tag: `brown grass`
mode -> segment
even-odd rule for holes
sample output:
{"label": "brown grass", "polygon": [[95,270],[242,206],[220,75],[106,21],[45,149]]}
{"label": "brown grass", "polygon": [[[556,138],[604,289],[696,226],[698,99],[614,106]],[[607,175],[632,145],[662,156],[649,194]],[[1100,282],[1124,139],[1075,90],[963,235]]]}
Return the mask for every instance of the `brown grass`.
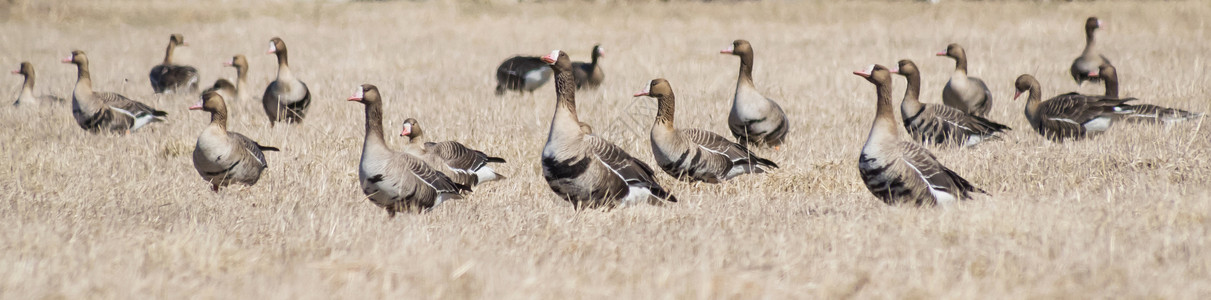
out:
{"label": "brown grass", "polygon": [[[88,135],[73,123],[68,105],[0,110],[0,297],[5,298],[525,298],[1206,298],[1211,296],[1211,231],[1211,133],[1198,122],[1169,127],[1116,125],[1112,133],[1087,141],[1055,145],[1031,131],[1022,113],[1023,102],[1011,102],[1012,80],[1024,72],[1039,77],[1048,96],[1076,89],[1066,70],[1083,45],[1081,25],[1089,14],[1105,19],[1104,51],[1119,68],[1124,95],[1197,111],[1211,111],[1208,6],[1201,2],[1093,3],[841,3],[643,4],[273,3],[231,8],[238,3],[38,1],[11,4],[8,21],[1,24],[0,65],[14,67],[22,60],[32,61],[40,74],[39,91],[70,95],[75,69],[57,62],[73,48],[89,51],[96,89],[123,93],[169,112],[171,121],[127,137]],[[646,132],[653,110],[649,99],[629,97],[651,78],[668,77],[679,97],[679,125],[723,132],[738,61],[717,52],[736,38],[748,38],[755,46],[757,87],[781,102],[793,122],[789,142],[781,152],[761,151],[784,167],[769,175],[744,177],[721,185],[687,184],[659,175],[683,202],[672,205],[577,213],[548,190],[537,163],[555,99],[549,85],[531,96],[492,97],[492,71],[501,60],[516,53],[540,55],[558,47],[583,60],[595,41],[606,46],[606,83],[598,90],[578,95],[583,119],[638,157],[651,161]],[[931,55],[952,41],[964,44],[971,58],[971,72],[989,82],[996,98],[991,118],[1016,128],[1005,140],[970,150],[935,150],[942,161],[993,195],[944,209],[888,207],[869,195],[856,175],[856,160],[874,112],[873,86],[849,72],[871,64],[913,58],[923,70],[925,101],[937,103],[952,61]],[[258,185],[212,193],[192,168],[189,153],[208,116],[186,110],[195,98],[152,96],[146,77],[171,33],[183,33],[192,46],[178,50],[178,61],[198,67],[206,83],[235,73],[219,64],[236,53],[251,59],[251,84],[263,87],[275,73],[272,58],[264,53],[269,37],[282,36],[289,45],[294,72],[311,86],[315,102],[304,125],[269,128],[258,103],[232,103],[232,129],[284,151],[267,155],[271,166]],[[385,94],[390,129],[409,116],[421,119],[431,137],[458,140],[510,160],[498,169],[511,179],[481,186],[469,199],[445,204],[429,213],[391,218],[364,199],[355,178],[362,137],[362,106],[344,100],[358,83],[376,83]],[[11,76],[0,92],[15,97],[20,81]]]}

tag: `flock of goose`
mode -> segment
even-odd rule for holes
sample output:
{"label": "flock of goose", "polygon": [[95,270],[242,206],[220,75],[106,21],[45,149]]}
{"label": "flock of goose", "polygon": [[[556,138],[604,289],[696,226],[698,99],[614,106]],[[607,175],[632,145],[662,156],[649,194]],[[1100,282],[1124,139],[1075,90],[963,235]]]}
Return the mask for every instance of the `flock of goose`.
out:
{"label": "flock of goose", "polygon": [[[955,59],[955,69],[944,88],[941,105],[920,101],[921,79],[914,61],[904,59],[893,69],[875,64],[854,73],[875,85],[878,109],[858,162],[859,173],[872,194],[888,204],[936,205],[952,203],[985,192],[943,165],[922,145],[962,148],[997,139],[1011,128],[985,118],[994,102],[986,83],[968,74],[965,48],[953,43],[936,55]],[[605,78],[598,61],[605,51],[598,45],[593,47],[591,62],[572,62],[566,53],[556,50],[540,57],[518,56],[507,59],[496,70],[496,95],[509,91],[532,92],[554,77],[556,107],[541,158],[542,173],[552,190],[579,209],[677,201],[673,193],[660,185],[652,168],[620,147],[593,133],[591,127],[577,119],[576,90],[597,88]],[[744,174],[763,173],[779,167],[775,162],[756,155],[750,147],[779,149],[788,136],[788,118],[777,102],[762,95],[752,80],[754,49],[748,41],[738,39],[720,53],[738,56],[741,63],[727,125],[736,141],[707,130],[675,127],[676,99],[670,82],[660,77],[633,96],[654,98],[658,107],[650,134],[651,148],[658,167],[678,180],[718,183]],[[506,161],[453,141],[428,142],[417,119],[405,120],[400,135],[407,139],[402,152],[394,150],[384,140],[382,97],[376,85],[362,84],[348,100],[364,104],[366,132],[359,168],[359,185],[371,201],[389,213],[425,211],[447,200],[462,198],[477,184],[504,178],[490,165]],[[1072,77],[1080,85],[1086,82],[1106,84],[1104,95],[1063,94],[1042,102],[1042,89],[1035,77],[1024,73],[1015,82],[1015,99],[1028,92],[1024,114],[1036,132],[1056,142],[1081,139],[1109,130],[1115,122],[1167,123],[1199,118],[1203,114],[1146,104],[1134,104],[1135,98],[1119,98],[1116,68],[1097,51],[1095,33],[1102,23],[1092,16],[1085,22],[1086,50],[1071,64]],[[228,129],[226,100],[250,100],[246,77],[248,64],[244,56],[238,54],[225,64],[237,70],[236,84],[222,78],[200,93],[201,101],[188,109],[209,112],[211,119],[198,138],[192,158],[197,172],[216,191],[233,183],[255,185],[268,164],[263,151],[279,151]],[[168,114],[117,93],[93,91],[87,55],[78,49],[62,62],[76,65],[78,77],[72,96],[72,113],[79,126],[88,132],[126,134],[164,119]],[[261,100],[270,124],[303,122],[312,98],[307,86],[290,72],[285,41],[276,37],[270,40],[268,53],[277,56],[277,77],[266,87]],[[188,45],[181,34],[172,34],[162,63],[152,68],[149,77],[155,93],[198,94],[199,76],[196,68],[172,63],[174,48]],[[15,73],[26,76],[16,104],[66,101],[54,96],[34,96],[34,67],[25,61]],[[893,74],[904,76],[908,85],[900,107],[902,123],[897,122],[891,98]],[[903,126],[910,137],[903,137],[898,127]]]}

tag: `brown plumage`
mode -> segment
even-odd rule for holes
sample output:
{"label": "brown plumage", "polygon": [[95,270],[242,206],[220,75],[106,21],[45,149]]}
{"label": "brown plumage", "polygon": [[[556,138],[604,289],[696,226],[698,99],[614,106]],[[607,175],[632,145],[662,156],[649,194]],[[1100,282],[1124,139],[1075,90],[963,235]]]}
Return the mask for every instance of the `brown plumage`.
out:
{"label": "brown plumage", "polygon": [[876,86],[877,98],[877,112],[867,140],[862,149],[858,164],[859,172],[867,188],[878,198],[887,204],[944,205],[971,198],[971,192],[985,193],[953,171],[945,167],[928,150],[913,142],[902,140],[895,119],[891,100],[892,80],[889,70],[880,65],[872,65],[865,70],[853,73],[865,78]]}
{"label": "brown plumage", "polygon": [[[213,85],[203,90],[200,94],[204,95],[210,92],[217,92],[226,102],[226,99],[234,99],[239,96],[237,96],[236,86],[229,81],[225,79],[217,79]],[[232,117],[229,113],[225,112],[225,116],[228,118]]]}
{"label": "brown plumage", "polygon": [[783,143],[788,131],[788,123],[785,113],[778,103],[760,94],[755,87],[752,76],[754,52],[750,43],[745,40],[735,40],[729,48],[722,50],[722,54],[731,54],[739,57],[741,62],[733,102],[728,119],[729,128],[740,144],[777,147]]}
{"label": "brown plumage", "polygon": [[1111,65],[1110,61],[1098,51],[1097,47],[1095,32],[1101,27],[1102,23],[1097,17],[1089,17],[1086,21],[1084,26],[1086,41],[1086,45],[1080,56],[1075,59],[1070,69],[1071,74],[1074,80],[1080,85],[1087,81],[1097,83],[1102,80],[1096,76],[1088,75],[1092,72],[1096,72],[1101,65]]}
{"label": "brown plumage", "polygon": [[543,62],[539,57],[525,56],[516,56],[506,60],[499,65],[496,71],[496,76],[498,83],[495,89],[495,94],[498,96],[502,95],[508,90],[514,90],[520,92],[531,92],[537,89],[550,80],[552,72],[550,66]]}
{"label": "brown plumage", "polygon": [[952,43],[943,51],[937,53],[938,56],[945,56],[956,60],[956,67],[945,87],[942,95],[944,104],[969,114],[982,117],[987,115],[991,108],[993,100],[992,95],[986,84],[979,78],[968,76],[967,57],[964,48],[957,44]]}
{"label": "brown plumage", "polygon": [[225,67],[226,66],[234,67],[237,72],[237,78],[235,83],[236,99],[239,101],[248,101],[252,99],[249,93],[250,87],[247,82],[248,62],[244,55],[234,55],[230,61],[224,62]]}
{"label": "brown plumage", "polygon": [[78,72],[78,79],[73,94],[72,113],[80,127],[92,133],[108,132],[126,134],[143,126],[153,122],[163,121],[167,113],[162,111],[156,110],[145,104],[138,102],[119,94],[107,92],[93,92],[88,59],[84,51],[76,50],[62,62],[76,65]]}
{"label": "brown plumage", "polygon": [[599,45],[595,45],[592,50],[591,59],[590,63],[580,62],[573,62],[573,72],[577,85],[577,89],[597,88],[604,80],[604,73],[598,64],[599,58],[604,56],[604,49]]}
{"label": "brown plumage", "polygon": [[298,123],[302,121],[305,116],[311,101],[311,95],[306,84],[299,80],[291,73],[288,63],[288,55],[286,45],[281,38],[275,37],[270,40],[270,47],[267,53],[276,55],[278,63],[278,71],[275,80],[270,83],[263,94],[262,101],[263,106],[272,126],[277,122]]}
{"label": "brown plumage", "polygon": [[1040,102],[1042,94],[1039,82],[1032,75],[1022,74],[1015,82],[1016,92],[1014,96],[1015,101],[1024,91],[1029,93],[1025,108],[1025,114],[1032,127],[1040,134],[1054,141],[1061,142],[1065,140],[1077,140],[1107,131],[1112,125],[1115,119],[1120,118],[1122,114],[1130,113],[1129,106],[1124,104],[1134,98],[1121,99],[1098,96],[1089,96],[1072,93],[1065,94],[1054,97],[1044,102]]}
{"label": "brown plumage", "polygon": [[947,146],[972,146],[991,139],[997,139],[1003,131],[1010,130],[1007,126],[993,122],[985,118],[968,114],[949,106],[939,104],[923,103],[919,102],[919,95],[921,82],[920,75],[916,66],[911,60],[900,60],[898,68],[890,72],[902,75],[907,79],[907,86],[904,98],[901,104],[901,115],[903,119],[905,128],[913,139],[924,144],[933,144]]}
{"label": "brown plumage", "polygon": [[211,184],[211,189],[216,192],[222,187],[234,183],[253,185],[258,181],[267,164],[263,151],[278,151],[276,147],[264,146],[241,134],[227,130],[227,110],[223,96],[219,92],[211,90],[202,94],[200,102],[189,108],[191,110],[201,110],[211,114],[211,119],[208,125],[198,137],[192,157],[195,168],[204,180]]}
{"label": "brown plumage", "polygon": [[779,167],[774,162],[757,156],[742,145],[732,142],[721,136],[709,131],[697,129],[678,129],[674,128],[675,96],[671,87],[667,80],[660,78],[651,81],[642,92],[636,93],[634,97],[647,96],[657,99],[658,107],[655,122],[651,130],[650,140],[653,154],[657,163],[665,172],[674,177],[686,181],[704,181],[710,183],[716,183],[749,173],[762,173],[770,169]]}
{"label": "brown plumage", "polygon": [[199,77],[198,72],[194,67],[185,65],[177,65],[172,62],[174,49],[179,46],[187,46],[182,34],[172,34],[166,50],[165,56],[162,63],[152,68],[149,74],[149,79],[155,93],[183,93],[181,92],[193,93],[198,91],[199,83]]}
{"label": "brown plumage", "polygon": [[57,103],[63,103],[66,99],[52,95],[45,95],[35,96],[33,93],[36,77],[34,69],[31,63],[27,62],[22,62],[18,70],[11,71],[14,74],[21,75],[25,78],[18,98],[14,101],[13,106],[18,106],[23,104],[30,105]]}
{"label": "brown plumage", "polygon": [[[1140,122],[1145,123],[1170,123],[1184,121],[1198,118],[1204,115],[1201,113],[1197,113],[1174,108],[1165,107],[1149,104],[1132,104],[1127,108],[1132,112],[1122,115],[1122,119],[1126,121],[1136,123]],[[1105,92],[1104,97],[1109,98],[1119,98],[1119,92],[1117,72],[1115,67],[1108,64],[1104,64],[1099,67],[1097,71],[1090,72],[1088,75],[1093,78],[1097,78],[1105,84]]]}
{"label": "brown plumage", "polygon": [[459,184],[471,187],[489,181],[506,178],[497,173],[488,163],[505,163],[506,159],[489,156],[481,151],[473,149],[455,141],[427,142],[422,128],[417,120],[413,118],[409,118],[404,121],[400,136],[407,138],[403,149],[407,153],[422,158],[434,168],[440,171]]}

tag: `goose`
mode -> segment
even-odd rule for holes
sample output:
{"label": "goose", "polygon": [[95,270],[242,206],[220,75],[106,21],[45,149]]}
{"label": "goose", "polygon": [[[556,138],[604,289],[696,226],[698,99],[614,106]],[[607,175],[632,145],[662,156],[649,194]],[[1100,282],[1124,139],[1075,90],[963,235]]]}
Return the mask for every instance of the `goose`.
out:
{"label": "goose", "polygon": [[248,63],[244,55],[236,55],[229,61],[224,63],[225,66],[230,66],[235,68],[237,72],[237,77],[235,85],[236,99],[240,101],[246,101],[251,98],[248,90],[250,86],[248,85],[247,81]]}
{"label": "goose", "polygon": [[991,109],[993,100],[991,92],[981,79],[968,76],[967,67],[967,59],[964,48],[957,44],[949,44],[947,49],[936,54],[954,59],[956,63],[955,69],[943,90],[943,104],[975,116],[984,117]]}
{"label": "goose", "polygon": [[643,162],[633,157],[617,146],[595,135],[585,135],[577,116],[575,98],[575,81],[570,60],[566,54],[558,49],[540,58],[554,70],[556,96],[556,105],[547,141],[542,152],[541,164],[544,177],[553,191],[565,200],[571,202],[576,209],[594,208],[636,204],[642,202],[659,203],[661,199],[675,203],[677,199],[657,183],[653,170]]}
{"label": "goose", "polygon": [[647,96],[657,99],[658,108],[654,124],[651,129],[650,138],[652,152],[659,167],[671,176],[686,181],[701,181],[709,183],[716,183],[749,173],[763,173],[770,169],[779,167],[773,161],[756,156],[743,145],[732,142],[721,136],[709,131],[698,129],[678,129],[674,128],[675,96],[669,82],[663,78],[653,79],[641,92],[635,93],[634,97]]}
{"label": "goose", "polygon": [[210,113],[211,119],[209,123],[198,137],[192,156],[194,167],[204,180],[211,184],[212,191],[218,192],[220,188],[233,183],[238,183],[250,186],[255,184],[268,164],[263,151],[279,151],[278,148],[262,145],[239,133],[228,131],[227,126],[227,110],[223,96],[218,91],[208,91],[201,96],[201,101],[188,109],[193,110],[200,110]]}
{"label": "goose", "polygon": [[430,163],[432,167],[440,171],[459,184],[471,187],[486,182],[506,178],[496,172],[488,163],[505,163],[506,159],[489,156],[481,151],[469,148],[462,144],[454,141],[432,142],[425,141],[425,136],[418,120],[410,117],[404,121],[400,136],[407,138],[404,148],[404,152],[423,159]]}
{"label": "goose", "polygon": [[496,71],[497,85],[495,89],[495,95],[500,96],[504,94],[506,90],[515,90],[521,92],[532,92],[540,87],[550,80],[552,72],[550,67],[542,61],[539,57],[525,56],[516,56],[503,61]]}
{"label": "goose", "polygon": [[185,92],[192,93],[197,92],[199,84],[199,78],[198,71],[193,66],[179,65],[173,64],[172,60],[175,47],[180,46],[189,46],[184,41],[183,35],[179,34],[172,34],[166,50],[166,53],[162,63],[152,68],[149,74],[150,82],[155,93],[170,93]]}
{"label": "goose", "polygon": [[[236,86],[229,81],[225,79],[217,79],[212,86],[203,90],[201,94],[205,94],[211,92],[217,92],[226,102],[226,99],[235,99],[237,96]],[[231,115],[230,112],[225,112],[224,116],[230,119]]]}
{"label": "goose", "polygon": [[1095,76],[1088,75],[1092,72],[1096,72],[1101,65],[1107,65],[1111,64],[1109,60],[1096,49],[1096,38],[1095,34],[1096,30],[1102,27],[1102,22],[1096,17],[1089,17],[1085,23],[1085,27],[1086,45],[1080,56],[1076,58],[1070,68],[1071,74],[1079,86],[1088,81],[1094,83],[1098,83],[1101,79]]}
{"label": "goose", "polygon": [[270,40],[268,54],[275,54],[278,62],[278,71],[275,80],[270,83],[263,94],[262,101],[263,106],[272,126],[277,122],[298,123],[302,121],[311,102],[311,95],[306,84],[299,80],[291,73],[288,63],[286,45],[280,37],[275,37]]}
{"label": "goose", "polygon": [[731,54],[739,57],[741,62],[733,101],[728,120],[729,128],[740,144],[750,145],[778,147],[783,143],[788,131],[788,126],[785,114],[778,103],[760,94],[753,84],[752,74],[754,53],[750,43],[745,40],[735,40],[732,45],[719,52],[723,54]]}
{"label": "goose", "polygon": [[598,59],[604,55],[604,49],[599,45],[595,45],[592,50],[591,59],[590,63],[578,62],[573,62],[573,72],[577,85],[577,89],[597,88],[604,80],[604,73],[598,64]]}
{"label": "goose", "polygon": [[461,199],[463,191],[470,191],[469,187],[455,182],[442,173],[432,168],[421,159],[408,154],[394,151],[385,142],[383,133],[381,96],[377,87],[370,84],[358,86],[355,92],[348,100],[362,103],[365,107],[366,130],[362,154],[359,165],[359,181],[363,191],[374,204],[385,209],[390,217],[394,217],[398,211],[413,212],[426,211],[448,200]]}
{"label": "goose", "polygon": [[[1147,123],[1159,123],[1166,124],[1194,119],[1201,117],[1203,113],[1197,113],[1174,108],[1165,107],[1149,104],[1135,104],[1129,106],[1130,114],[1126,114],[1123,119],[1126,121],[1136,123],[1142,122]],[[1096,78],[1105,83],[1105,92],[1104,97],[1111,98],[1119,98],[1117,73],[1115,67],[1109,64],[1103,64],[1097,70],[1093,71],[1088,74],[1091,78]]]}
{"label": "goose", "polygon": [[1108,130],[1115,119],[1132,112],[1125,103],[1135,98],[1120,99],[1097,96],[1089,96],[1072,93],[1065,94],[1054,97],[1046,101],[1040,102],[1042,95],[1041,86],[1035,78],[1028,74],[1023,74],[1016,79],[1014,101],[1024,92],[1029,92],[1024,112],[1030,124],[1035,131],[1047,138],[1057,142],[1082,139],[1088,136],[1099,134]]}
{"label": "goose", "polygon": [[905,59],[898,62],[898,67],[889,72],[901,75],[907,79],[907,87],[900,107],[905,129],[913,139],[923,144],[931,144],[949,146],[955,145],[970,147],[991,139],[997,139],[1004,131],[1012,129],[979,116],[971,115],[949,106],[939,104],[923,103],[919,101],[919,96],[921,81],[917,67],[913,61]]}
{"label": "goose", "polygon": [[76,50],[62,62],[76,65],[78,72],[78,79],[72,95],[72,113],[79,126],[89,132],[98,133],[105,131],[122,134],[127,134],[150,123],[163,121],[168,114],[116,93],[106,92],[93,92],[88,59],[84,51]]}
{"label": "goose", "polygon": [[858,163],[859,172],[866,186],[872,194],[887,204],[895,205],[906,203],[918,205],[949,205],[959,201],[971,199],[971,192],[986,193],[940,163],[934,155],[917,143],[902,140],[895,120],[891,98],[892,85],[890,71],[883,66],[875,64],[854,73],[865,78],[875,85],[877,94],[877,111],[868,137],[861,151]]}
{"label": "goose", "polygon": [[66,101],[63,98],[52,95],[46,95],[34,96],[33,91],[35,84],[35,72],[31,63],[27,62],[22,62],[18,70],[11,71],[14,74],[21,75],[25,78],[19,96],[13,104],[13,106],[18,106],[22,104],[35,105],[35,104],[60,103]]}

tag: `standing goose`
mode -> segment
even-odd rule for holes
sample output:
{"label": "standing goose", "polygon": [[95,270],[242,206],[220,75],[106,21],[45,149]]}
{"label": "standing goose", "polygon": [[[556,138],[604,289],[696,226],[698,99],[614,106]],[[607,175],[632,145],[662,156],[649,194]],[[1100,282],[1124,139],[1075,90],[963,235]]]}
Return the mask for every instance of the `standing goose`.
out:
{"label": "standing goose", "polygon": [[179,65],[172,64],[173,53],[176,46],[188,46],[181,34],[172,34],[162,63],[152,68],[149,74],[149,78],[152,86],[155,93],[170,93],[185,92],[192,93],[197,92],[199,84],[199,76],[197,71],[193,66]]}
{"label": "standing goose", "polygon": [[595,45],[592,51],[590,63],[578,62],[573,62],[573,72],[577,85],[577,89],[596,88],[604,81],[604,73],[598,64],[598,59],[602,56],[604,56],[604,49],[599,45]]}
{"label": "standing goose", "polygon": [[[1124,115],[1124,120],[1131,122],[1162,123],[1169,123],[1189,120],[1201,117],[1203,113],[1196,113],[1174,108],[1170,108],[1148,104],[1137,104],[1129,106],[1130,114]],[[1117,73],[1115,67],[1109,64],[1102,64],[1099,69],[1088,74],[1092,78],[1096,78],[1105,83],[1105,92],[1104,97],[1109,98],[1119,98]]]}
{"label": "standing goose", "polygon": [[906,59],[898,62],[899,67],[889,72],[904,76],[907,80],[907,88],[900,107],[905,129],[911,135],[913,139],[925,144],[973,146],[987,140],[997,138],[1004,130],[1011,130],[1007,126],[993,122],[982,117],[971,115],[949,106],[939,104],[923,103],[919,101],[919,96],[921,81],[919,72],[914,62]]}
{"label": "standing goose", "polygon": [[679,129],[674,128],[675,96],[670,84],[662,78],[652,80],[648,86],[634,96],[648,96],[658,99],[658,108],[654,124],[651,130],[650,138],[653,154],[658,165],[667,173],[676,178],[687,181],[702,181],[715,184],[747,173],[762,173],[769,169],[778,167],[774,162],[757,156],[740,144],[734,143],[721,136],[709,131],[697,129]]}
{"label": "standing goose", "polygon": [[954,59],[957,63],[955,69],[943,90],[943,103],[948,106],[953,107],[971,115],[983,117],[990,111],[993,102],[992,95],[985,83],[978,78],[968,76],[967,59],[964,48],[957,44],[950,44],[945,51],[938,52],[936,56],[944,56]]}
{"label": "standing goose", "polygon": [[253,185],[258,181],[267,164],[263,151],[279,151],[276,147],[263,146],[241,134],[227,130],[227,109],[222,95],[215,91],[208,91],[202,95],[202,100],[188,109],[192,110],[201,110],[211,114],[211,119],[209,124],[202,132],[198,138],[192,157],[195,168],[204,180],[210,183],[212,191],[218,192],[219,188],[234,183]]}
{"label": "standing goose", "polygon": [[488,163],[506,163],[505,159],[497,157],[491,157],[481,151],[469,148],[462,144],[454,141],[432,142],[425,141],[423,131],[418,121],[413,118],[408,118],[404,122],[400,136],[408,138],[404,148],[404,152],[423,159],[430,163],[432,167],[440,171],[459,184],[471,187],[489,181],[506,178],[495,171]]}
{"label": "standing goose", "polygon": [[891,98],[892,85],[890,72],[882,65],[871,65],[866,70],[853,72],[875,84],[877,93],[877,112],[867,140],[862,149],[858,164],[860,174],[868,189],[878,198],[887,204],[946,205],[971,198],[971,192],[985,193],[951,170],[942,165],[930,152],[916,143],[902,140],[895,120]]}
{"label": "standing goose", "polygon": [[236,94],[236,99],[239,101],[246,101],[252,97],[248,93],[249,86],[247,80],[248,64],[244,55],[236,55],[229,61],[224,63],[224,65],[234,67],[237,72],[237,76],[235,88]]}
{"label": "standing goose", "polygon": [[149,123],[163,121],[167,113],[162,111],[156,110],[145,104],[138,102],[116,93],[93,91],[88,59],[83,51],[75,50],[69,57],[63,60],[64,63],[76,64],[78,72],[78,79],[73,92],[72,113],[80,127],[90,132],[95,133],[106,131],[122,134],[127,134],[144,126]]}
{"label": "standing goose", "polygon": [[1015,80],[1015,100],[1024,92],[1030,92],[1025,107],[1025,114],[1032,127],[1043,136],[1054,141],[1061,142],[1068,139],[1077,140],[1104,132],[1110,128],[1115,118],[1121,118],[1123,114],[1131,113],[1129,106],[1124,103],[1134,98],[1120,99],[1097,96],[1089,96],[1072,93],[1065,94],[1054,97],[1044,102],[1040,102],[1042,94],[1039,82],[1032,76],[1024,73]]}
{"label": "standing goose", "polygon": [[19,69],[12,71],[13,74],[24,75],[24,80],[21,91],[13,106],[18,106],[22,104],[33,105],[41,103],[41,104],[54,103],[61,103],[66,100],[58,96],[48,95],[34,96],[33,91],[35,84],[35,72],[31,63],[27,62],[22,62]]}
{"label": "standing goose", "polygon": [[1070,69],[1073,79],[1080,85],[1087,81],[1098,83],[1101,79],[1095,76],[1088,75],[1092,72],[1096,72],[1101,65],[1110,65],[1110,61],[1097,50],[1095,32],[1102,26],[1102,22],[1096,17],[1089,17],[1085,23],[1085,27],[1086,45],[1080,56],[1075,59]]}
{"label": "standing goose", "polygon": [[311,101],[311,95],[306,84],[294,77],[288,65],[286,44],[280,37],[275,37],[270,40],[268,54],[275,54],[278,62],[278,71],[275,80],[269,84],[264,93],[262,99],[263,106],[272,126],[277,122],[300,123],[304,117]]}
{"label": "standing goose", "polygon": [[719,52],[723,54],[731,54],[740,57],[740,67],[732,106],[728,119],[729,128],[740,144],[762,146],[778,147],[783,143],[788,131],[788,126],[785,114],[779,104],[772,100],[761,95],[754,86],[752,76],[754,51],[747,40],[735,40],[732,45]]}
{"label": "standing goose", "polygon": [[544,177],[554,192],[578,209],[634,204],[643,202],[658,203],[662,199],[675,203],[677,199],[656,182],[653,170],[641,161],[633,157],[617,146],[595,135],[585,135],[577,116],[575,98],[575,81],[570,60],[564,52],[556,50],[540,58],[554,69],[557,99],[548,139],[543,149],[541,163]]}
{"label": "standing goose", "polygon": [[389,216],[394,217],[398,211],[415,212],[429,209],[447,200],[460,199],[462,191],[470,191],[469,187],[455,183],[449,177],[430,167],[423,160],[408,154],[394,151],[385,143],[382,124],[382,106],[381,97],[377,87],[369,83],[358,87],[355,94],[347,100],[360,102],[365,105],[366,130],[362,154],[359,165],[359,181],[364,192],[376,206],[385,208]]}
{"label": "standing goose", "polygon": [[526,56],[516,56],[506,60],[499,65],[496,74],[498,84],[495,89],[495,95],[499,96],[504,94],[508,90],[515,90],[521,92],[531,92],[537,89],[546,83],[551,77],[552,72],[550,67],[538,57]]}

